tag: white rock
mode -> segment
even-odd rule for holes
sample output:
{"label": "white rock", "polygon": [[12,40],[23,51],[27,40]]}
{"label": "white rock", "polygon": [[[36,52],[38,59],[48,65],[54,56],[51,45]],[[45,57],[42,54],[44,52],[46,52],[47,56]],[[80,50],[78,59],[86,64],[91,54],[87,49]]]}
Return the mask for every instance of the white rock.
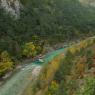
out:
{"label": "white rock", "polygon": [[1,5],[0,3],[1,7],[2,7],[13,16],[17,17],[15,18],[19,17],[20,13],[21,4],[20,4],[19,0],[1,0]]}

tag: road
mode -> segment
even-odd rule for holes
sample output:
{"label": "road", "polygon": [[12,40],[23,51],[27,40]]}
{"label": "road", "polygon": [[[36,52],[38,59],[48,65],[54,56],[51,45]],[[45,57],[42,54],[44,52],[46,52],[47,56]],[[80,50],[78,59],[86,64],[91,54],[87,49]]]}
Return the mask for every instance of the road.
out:
{"label": "road", "polygon": [[36,73],[34,72],[39,73],[35,71],[37,70],[37,71],[41,71],[40,70],[43,66],[43,64],[46,64],[50,61],[55,57],[64,51],[64,48],[57,50],[50,53],[45,56],[44,59],[45,62],[42,64],[40,64],[40,63],[36,61],[31,63],[27,65],[22,68],[21,69],[20,71],[15,74],[8,80],[7,81],[5,84],[0,87],[0,95],[21,95],[24,90],[30,82],[33,77],[35,74]]}

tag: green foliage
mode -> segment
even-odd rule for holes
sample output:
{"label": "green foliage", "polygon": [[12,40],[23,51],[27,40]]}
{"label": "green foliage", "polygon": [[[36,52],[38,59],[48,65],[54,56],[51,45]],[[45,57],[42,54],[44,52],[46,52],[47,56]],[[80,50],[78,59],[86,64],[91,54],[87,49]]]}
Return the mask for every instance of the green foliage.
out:
{"label": "green foliage", "polygon": [[81,87],[80,90],[77,91],[76,95],[94,95],[95,89],[95,78],[93,77],[88,77],[85,79],[85,83],[84,86]]}
{"label": "green foliage", "polygon": [[88,67],[90,70],[92,63],[93,65],[93,60],[94,54],[92,50],[88,50],[86,53],[87,61]]}
{"label": "green foliage", "polygon": [[[94,30],[95,28],[95,24],[93,23],[95,20],[94,16],[95,14],[94,8],[89,7],[90,9],[81,5],[78,1],[79,0],[19,0],[22,2],[23,8],[22,10],[21,8],[21,14],[19,19],[15,20],[6,13],[5,12],[4,10],[0,8],[0,47],[0,51],[2,51],[6,50],[15,56],[15,55],[19,55],[21,46],[24,43],[28,42],[33,41],[34,43],[39,43],[44,40],[50,43],[51,44],[55,44],[60,42],[69,41],[73,40],[77,38],[81,38],[91,36],[94,34],[95,34]],[[40,38],[41,39],[36,39],[36,42],[33,39],[36,37]]]}
{"label": "green foliage", "polygon": [[42,46],[38,45],[36,45],[32,42],[27,42],[29,43],[25,43],[22,47],[22,56],[29,58],[34,57],[38,54],[42,53],[43,49]]}
{"label": "green foliage", "polygon": [[54,94],[58,88],[58,84],[54,81],[52,81],[48,88],[48,93],[47,91],[46,95],[54,95]]}
{"label": "green foliage", "polygon": [[13,62],[10,57],[7,51],[5,51],[1,53],[0,58],[0,76],[4,75],[6,72],[12,70],[13,66]]}
{"label": "green foliage", "polygon": [[34,46],[33,42],[28,42],[30,43],[27,43],[23,46],[22,55],[27,57],[30,58],[28,57],[32,57],[36,56],[37,53],[35,45]]}
{"label": "green foliage", "polygon": [[29,3],[30,0],[20,0],[21,4],[26,5],[28,3]]}

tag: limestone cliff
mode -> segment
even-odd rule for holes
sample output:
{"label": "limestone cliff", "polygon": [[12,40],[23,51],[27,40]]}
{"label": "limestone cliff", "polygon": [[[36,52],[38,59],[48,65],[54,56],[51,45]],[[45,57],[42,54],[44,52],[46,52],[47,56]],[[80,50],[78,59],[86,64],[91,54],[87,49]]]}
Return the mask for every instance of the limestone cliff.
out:
{"label": "limestone cliff", "polygon": [[6,10],[6,12],[10,13],[11,15],[16,17],[17,18],[20,14],[20,12],[21,4],[19,0],[0,0],[0,6]]}

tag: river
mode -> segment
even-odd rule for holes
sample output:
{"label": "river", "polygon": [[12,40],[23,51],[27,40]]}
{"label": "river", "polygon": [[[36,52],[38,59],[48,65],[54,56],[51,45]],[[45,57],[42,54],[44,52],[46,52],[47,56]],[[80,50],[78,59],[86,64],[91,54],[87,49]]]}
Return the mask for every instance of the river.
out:
{"label": "river", "polygon": [[40,63],[36,61],[32,62],[29,64],[20,69],[20,71],[13,75],[10,79],[5,82],[7,83],[3,83],[5,84],[0,87],[0,95],[21,95],[21,94],[30,82],[32,78],[31,78],[33,73],[32,73],[35,68],[42,68],[43,66],[43,64],[46,64],[50,61],[55,57],[64,51],[64,48],[58,50],[56,50],[48,54],[44,57],[44,63],[42,64],[40,64]]}

